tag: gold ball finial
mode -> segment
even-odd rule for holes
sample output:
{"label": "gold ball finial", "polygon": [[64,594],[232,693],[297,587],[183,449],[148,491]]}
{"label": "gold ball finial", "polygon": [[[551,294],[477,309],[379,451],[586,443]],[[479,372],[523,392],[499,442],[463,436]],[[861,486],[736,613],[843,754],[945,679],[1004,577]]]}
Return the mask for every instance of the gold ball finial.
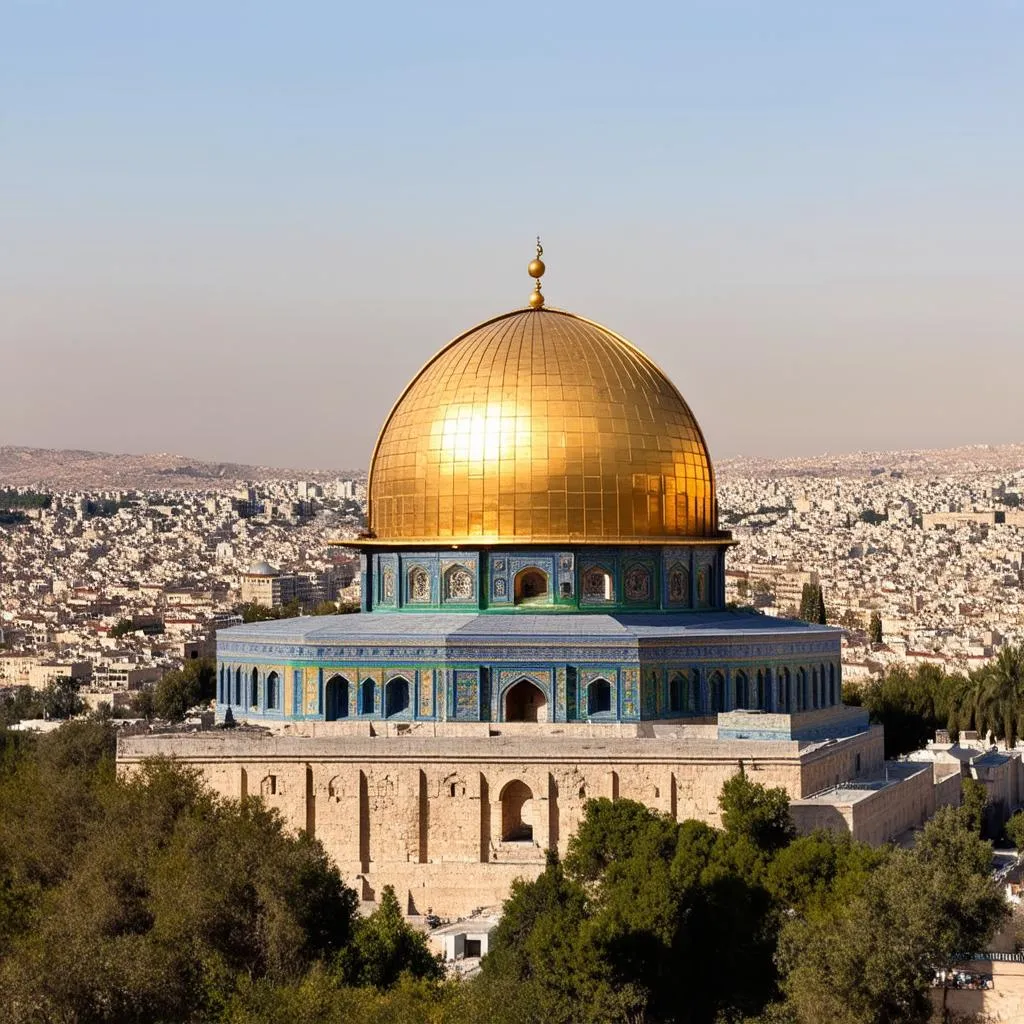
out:
{"label": "gold ball finial", "polygon": [[543,248],[538,235],[536,249],[536,257],[528,264],[528,273],[536,282],[535,287],[528,300],[530,307],[535,309],[540,308],[544,305],[544,298],[541,292],[540,278],[545,274],[546,267],[541,258],[543,254]]}

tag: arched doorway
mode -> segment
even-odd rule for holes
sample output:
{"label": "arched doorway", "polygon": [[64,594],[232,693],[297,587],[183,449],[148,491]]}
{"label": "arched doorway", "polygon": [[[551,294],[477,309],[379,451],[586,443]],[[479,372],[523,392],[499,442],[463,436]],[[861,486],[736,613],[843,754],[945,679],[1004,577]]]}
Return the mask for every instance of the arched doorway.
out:
{"label": "arched doorway", "polygon": [[268,710],[275,710],[279,708],[279,678],[277,672],[272,672],[267,676],[266,685],[266,705]]}
{"label": "arched doorway", "polygon": [[543,692],[538,686],[526,679],[522,679],[509,688],[505,695],[504,704],[504,720],[508,722],[522,721],[527,722],[547,722],[547,700]]}
{"label": "arched doorway", "polygon": [[548,575],[534,566],[523,570],[515,576],[514,591],[515,604],[528,603],[547,603],[549,595]]}
{"label": "arched doorway", "polygon": [[502,840],[506,842],[531,842],[533,838],[533,815],[532,792],[526,784],[518,780],[514,780],[506,785],[501,793],[502,825]]}
{"label": "arched doorway", "polygon": [[611,687],[608,681],[603,679],[597,679],[590,683],[587,693],[587,707],[589,716],[605,713],[610,713],[612,709],[611,702]]}
{"label": "arched doorway", "polygon": [[258,707],[259,701],[259,680],[258,669],[254,667],[251,672],[250,683],[250,707],[254,709]]}
{"label": "arched doorway", "polygon": [[238,706],[242,706],[242,671],[241,667],[236,667],[235,674],[235,681],[234,704]]}
{"label": "arched doorway", "polygon": [[387,683],[385,689],[385,717],[391,717],[407,713],[410,706],[410,689],[408,681],[404,678],[398,676]]}
{"label": "arched doorway", "polygon": [[340,675],[335,675],[328,680],[325,687],[325,720],[332,721],[348,716],[349,706],[349,681]]}

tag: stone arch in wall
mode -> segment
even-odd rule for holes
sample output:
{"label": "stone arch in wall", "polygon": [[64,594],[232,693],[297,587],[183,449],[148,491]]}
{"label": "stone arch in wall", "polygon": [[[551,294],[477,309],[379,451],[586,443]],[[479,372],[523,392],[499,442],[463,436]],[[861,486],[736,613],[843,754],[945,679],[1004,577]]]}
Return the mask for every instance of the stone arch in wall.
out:
{"label": "stone arch in wall", "polygon": [[532,842],[534,833],[533,810],[533,795],[531,789],[521,780],[513,780],[505,785],[500,794],[502,821],[501,837],[503,842]]}
{"label": "stone arch in wall", "polygon": [[360,687],[359,702],[359,713],[363,715],[369,715],[375,712],[376,685],[372,679],[365,679]]}
{"label": "stone arch in wall", "polygon": [[350,687],[348,679],[338,673],[329,679],[325,685],[324,700],[325,721],[332,721],[347,717],[349,710],[349,693]]}
{"label": "stone arch in wall", "polygon": [[587,710],[588,716],[611,713],[612,709],[612,691],[611,684],[603,678],[592,680],[587,689]]}
{"label": "stone arch in wall", "polygon": [[268,710],[280,710],[280,677],[276,671],[271,671],[266,678],[266,706]]}
{"label": "stone arch in wall", "polygon": [[384,688],[385,717],[407,716],[411,705],[411,688],[408,680],[403,677],[399,676],[389,680]]}
{"label": "stone arch in wall", "polygon": [[517,681],[506,690],[503,701],[504,721],[544,722],[548,720],[547,697],[538,685],[531,680],[524,678]]}
{"label": "stone arch in wall", "polygon": [[250,698],[249,703],[251,708],[256,709],[259,703],[259,675],[258,670],[255,666],[251,671],[250,678]]}
{"label": "stone arch in wall", "polygon": [[550,599],[550,585],[547,573],[535,566],[530,566],[517,573],[514,580],[514,602],[517,606],[522,603],[531,603],[535,604],[548,603]]}

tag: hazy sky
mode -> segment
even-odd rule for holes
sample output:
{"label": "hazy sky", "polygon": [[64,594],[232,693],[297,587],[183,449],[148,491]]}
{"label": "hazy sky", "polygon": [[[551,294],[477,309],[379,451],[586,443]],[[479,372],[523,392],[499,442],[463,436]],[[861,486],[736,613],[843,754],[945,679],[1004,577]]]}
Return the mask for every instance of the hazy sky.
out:
{"label": "hazy sky", "polygon": [[384,415],[408,379],[438,347],[474,323],[525,303],[534,234],[544,236],[548,303],[599,320],[636,342],[670,374],[694,409],[715,457],[1024,440],[1024,5],[1014,0],[750,0],[660,3],[374,3],[0,0],[0,444],[175,452],[208,458],[309,467],[364,466]]}

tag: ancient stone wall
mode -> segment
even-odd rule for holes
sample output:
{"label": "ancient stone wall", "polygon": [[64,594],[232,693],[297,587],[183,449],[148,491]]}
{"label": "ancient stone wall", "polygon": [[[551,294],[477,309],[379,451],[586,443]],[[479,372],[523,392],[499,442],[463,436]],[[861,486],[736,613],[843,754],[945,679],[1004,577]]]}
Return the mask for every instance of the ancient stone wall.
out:
{"label": "ancient stone wall", "polygon": [[631,798],[679,820],[693,818],[719,824],[718,798],[725,781],[742,768],[759,784],[784,787],[793,800],[808,794],[819,781],[846,772],[860,754],[862,767],[872,763],[882,741],[878,730],[828,744],[697,739],[622,737],[615,728],[601,735],[531,735],[373,736],[365,732],[316,737],[220,732],[188,736],[129,737],[118,746],[120,771],[129,771],[148,756],[170,755],[199,768],[216,791],[233,799],[255,795],[280,812],[291,827],[313,832],[363,898],[374,899],[384,884],[393,884],[406,907],[452,916],[502,902],[514,877],[535,877],[543,868],[545,849],[554,847],[564,854],[590,797]]}

